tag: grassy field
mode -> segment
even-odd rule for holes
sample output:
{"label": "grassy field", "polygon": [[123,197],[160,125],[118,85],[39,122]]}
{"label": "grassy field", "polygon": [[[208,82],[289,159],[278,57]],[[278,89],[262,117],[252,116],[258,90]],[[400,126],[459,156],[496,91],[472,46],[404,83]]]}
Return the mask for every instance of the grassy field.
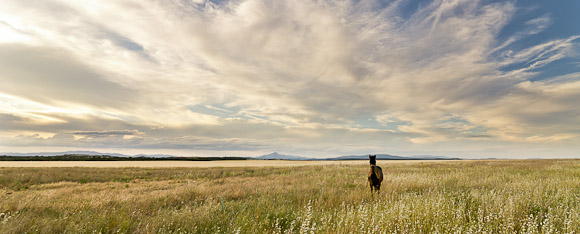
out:
{"label": "grassy field", "polygon": [[580,233],[580,160],[520,160],[515,161],[467,161],[391,163],[383,161],[378,162],[386,175],[381,194],[372,195],[366,185],[367,165],[326,165],[291,167],[189,168],[0,168],[0,233],[256,233]]}

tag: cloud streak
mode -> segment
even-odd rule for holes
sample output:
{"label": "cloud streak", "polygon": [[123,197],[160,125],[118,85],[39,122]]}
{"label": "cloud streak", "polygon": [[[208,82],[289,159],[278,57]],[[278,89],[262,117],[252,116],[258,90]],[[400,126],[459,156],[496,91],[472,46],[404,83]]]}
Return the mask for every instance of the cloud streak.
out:
{"label": "cloud streak", "polygon": [[[327,154],[385,150],[411,153],[431,150],[442,153],[454,150],[443,145],[454,142],[484,154],[483,148],[493,144],[509,147],[527,142],[563,145],[566,149],[579,140],[580,116],[574,102],[580,95],[577,75],[545,76],[542,70],[558,61],[576,56],[579,35],[548,39],[527,45],[521,42],[545,31],[555,22],[552,15],[545,13],[524,21],[521,30],[512,31],[502,40],[499,36],[519,11],[514,2],[486,3],[482,1],[425,1],[418,7],[407,1],[382,2],[378,1],[302,1],[282,2],[262,0],[216,1],[128,1],[47,2],[37,5],[21,1],[8,1],[0,7],[0,27],[10,41],[0,44],[0,67],[4,72],[0,77],[5,85],[0,88],[0,109],[7,124],[0,129],[4,137],[32,135],[37,131],[50,137],[35,137],[30,141],[11,140],[7,145],[41,144],[46,141],[53,145],[94,146],[120,148],[165,148],[263,151],[285,149],[290,152],[311,154],[315,150]],[[30,106],[43,106],[43,111],[32,111]],[[82,121],[101,124],[82,125]]]}

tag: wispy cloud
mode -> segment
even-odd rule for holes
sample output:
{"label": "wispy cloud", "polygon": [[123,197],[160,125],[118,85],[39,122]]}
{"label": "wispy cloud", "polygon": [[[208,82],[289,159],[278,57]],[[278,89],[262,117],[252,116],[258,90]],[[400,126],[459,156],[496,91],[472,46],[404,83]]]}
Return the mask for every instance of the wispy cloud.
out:
{"label": "wispy cloud", "polygon": [[[501,40],[497,37],[518,11],[513,1],[490,3],[480,1],[446,0],[426,1],[414,10],[407,1],[290,1],[246,0],[217,2],[207,1],[128,1],[44,1],[40,3],[25,1],[7,1],[0,6],[0,32],[5,32],[7,39],[0,46],[0,80],[0,112],[7,121],[0,133],[7,138],[34,134],[34,130],[53,136],[9,141],[13,145],[40,144],[110,147],[204,149],[268,150],[284,148],[291,152],[322,150],[328,154],[369,150],[400,150],[400,146],[420,150],[427,145],[438,151],[446,141],[476,146],[486,141],[501,144],[518,144],[522,142],[577,142],[580,120],[575,101],[580,95],[577,77],[544,77],[538,80],[542,68],[562,59],[575,56],[580,35],[548,39],[519,47],[519,42],[548,29],[556,16],[545,14],[525,21],[522,28]],[[37,105],[43,110],[31,110]]]}

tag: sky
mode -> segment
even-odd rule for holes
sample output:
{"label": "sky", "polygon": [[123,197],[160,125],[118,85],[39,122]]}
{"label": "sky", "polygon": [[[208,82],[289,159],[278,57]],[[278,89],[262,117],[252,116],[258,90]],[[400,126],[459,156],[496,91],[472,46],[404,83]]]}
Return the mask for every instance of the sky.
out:
{"label": "sky", "polygon": [[182,156],[256,156],[273,152],[312,157],[325,157],[356,154],[439,155],[467,158],[567,158],[580,156],[580,13],[580,0],[549,1],[417,0],[376,1],[278,0],[159,0],[61,0],[57,1],[3,0],[0,9],[0,152],[49,152],[79,150],[132,154],[170,154]]}

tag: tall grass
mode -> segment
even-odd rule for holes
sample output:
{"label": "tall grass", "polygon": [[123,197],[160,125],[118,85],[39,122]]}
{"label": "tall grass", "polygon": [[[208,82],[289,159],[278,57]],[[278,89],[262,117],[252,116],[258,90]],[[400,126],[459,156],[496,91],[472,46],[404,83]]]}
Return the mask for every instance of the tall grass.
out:
{"label": "tall grass", "polygon": [[253,168],[179,168],[161,169],[127,168],[117,169],[99,168],[0,168],[0,233],[7,233],[227,233],[576,233],[580,232],[580,160],[520,160],[516,161],[474,161],[389,163],[382,161],[377,162],[383,168],[385,175],[381,193],[372,195],[366,184],[367,167],[338,165],[299,167]]}

